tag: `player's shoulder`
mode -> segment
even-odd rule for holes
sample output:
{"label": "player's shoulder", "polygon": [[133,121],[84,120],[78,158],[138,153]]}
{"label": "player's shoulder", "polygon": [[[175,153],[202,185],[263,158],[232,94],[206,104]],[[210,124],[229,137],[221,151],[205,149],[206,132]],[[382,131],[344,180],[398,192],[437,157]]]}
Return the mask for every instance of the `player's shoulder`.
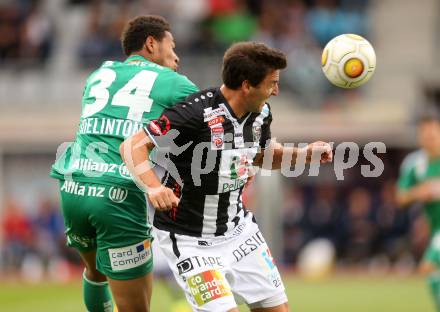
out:
{"label": "player's shoulder", "polygon": [[190,94],[183,100],[179,102],[175,103],[175,105],[171,107],[166,109],[165,112],[176,112],[192,118],[190,119],[202,119],[207,109],[213,108],[212,107],[219,102],[215,99],[217,90],[214,88],[210,88]]}
{"label": "player's shoulder", "polygon": [[210,88],[190,94],[183,100],[176,103],[171,107],[166,109],[165,112],[173,112],[178,113],[182,115],[186,115],[187,117],[191,117],[191,119],[201,119],[206,111],[207,107],[213,107],[215,102],[214,97],[216,90],[215,88]]}
{"label": "player's shoulder", "polygon": [[195,107],[204,108],[215,106],[215,105],[220,103],[221,101],[220,97],[221,95],[219,88],[209,88],[193,93],[186,97],[185,102]]}
{"label": "player's shoulder", "polygon": [[402,162],[401,167],[401,172],[408,172],[415,169],[419,168],[426,167],[428,163],[428,156],[424,150],[420,149],[415,151],[414,151],[405,156],[405,157]]}
{"label": "player's shoulder", "polygon": [[189,86],[195,88],[195,90],[199,90],[198,89],[195,85],[187,76],[174,71],[170,69],[169,71],[163,73],[162,77],[171,81],[173,85],[178,86]]}

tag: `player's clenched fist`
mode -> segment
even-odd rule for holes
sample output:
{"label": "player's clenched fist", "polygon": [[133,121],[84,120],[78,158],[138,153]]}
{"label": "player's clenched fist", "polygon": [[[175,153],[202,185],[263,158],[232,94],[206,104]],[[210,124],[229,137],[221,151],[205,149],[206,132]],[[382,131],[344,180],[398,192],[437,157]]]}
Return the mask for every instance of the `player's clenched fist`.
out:
{"label": "player's clenched fist", "polygon": [[333,157],[333,153],[332,148],[330,144],[322,141],[318,141],[312,143],[307,146],[307,161],[309,162],[320,159],[320,163],[324,163],[331,162]]}
{"label": "player's clenched fist", "polygon": [[177,207],[179,203],[179,198],[177,198],[172,189],[162,186],[150,189],[147,194],[148,198],[155,209],[162,211],[166,211],[170,210],[174,207]]}

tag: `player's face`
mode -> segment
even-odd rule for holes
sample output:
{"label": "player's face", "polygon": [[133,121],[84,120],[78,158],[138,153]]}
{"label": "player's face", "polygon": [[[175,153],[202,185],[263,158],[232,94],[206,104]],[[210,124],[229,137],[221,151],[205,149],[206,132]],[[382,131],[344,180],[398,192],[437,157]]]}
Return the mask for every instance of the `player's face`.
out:
{"label": "player's face", "polygon": [[178,67],[179,59],[174,50],[175,48],[175,44],[174,39],[171,33],[167,31],[166,30],[164,38],[160,41],[159,40],[158,52],[159,56],[158,57],[157,63],[163,66],[168,67],[174,70],[175,71],[177,71]]}
{"label": "player's face", "polygon": [[280,71],[276,70],[269,73],[261,83],[256,87],[250,87],[250,90],[248,100],[249,105],[248,106],[248,111],[253,112],[261,112],[264,105],[266,101],[270,96],[274,96],[278,95],[279,91],[279,77]]}
{"label": "player's face", "polygon": [[440,147],[440,122],[434,121],[427,121],[423,122],[419,125],[419,129],[418,136],[420,146],[424,149],[429,153],[432,152],[434,153],[438,151]]}

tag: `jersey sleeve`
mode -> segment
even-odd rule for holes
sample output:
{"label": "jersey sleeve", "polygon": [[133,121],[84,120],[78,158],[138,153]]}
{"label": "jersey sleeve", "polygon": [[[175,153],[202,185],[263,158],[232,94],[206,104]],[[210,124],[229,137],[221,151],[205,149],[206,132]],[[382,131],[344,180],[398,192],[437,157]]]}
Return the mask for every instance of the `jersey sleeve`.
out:
{"label": "jersey sleeve", "polygon": [[184,75],[176,74],[174,81],[173,87],[171,91],[171,95],[170,102],[172,106],[173,104],[182,101],[189,95],[199,91],[199,88],[190,80],[185,76]]}
{"label": "jersey sleeve", "polygon": [[182,143],[190,141],[190,137],[194,135],[201,127],[201,122],[203,119],[200,112],[192,105],[186,102],[180,102],[170,108],[165,109],[162,114],[158,119],[150,121],[144,128],[144,130],[149,137],[156,143],[158,137],[166,135],[172,130],[177,130],[178,141]]}
{"label": "jersey sleeve", "polygon": [[266,104],[263,108],[262,114],[265,114],[266,116],[263,121],[261,128],[260,148],[265,148],[268,143],[268,140],[272,139],[271,138],[271,131],[272,115],[270,107],[270,105],[266,103]]}

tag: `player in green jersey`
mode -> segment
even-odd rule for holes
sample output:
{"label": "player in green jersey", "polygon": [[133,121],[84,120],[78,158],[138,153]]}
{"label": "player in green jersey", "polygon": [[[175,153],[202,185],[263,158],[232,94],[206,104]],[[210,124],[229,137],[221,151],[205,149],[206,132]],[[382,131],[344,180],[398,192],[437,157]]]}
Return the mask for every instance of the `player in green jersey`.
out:
{"label": "player in green jersey", "polygon": [[174,51],[174,41],[167,20],[157,16],[143,16],[130,20],[121,37],[123,50],[128,57],[124,62],[107,61],[88,77],[82,100],[82,112],[75,141],[67,146],[63,152],[57,153],[57,161],[52,165],[51,176],[59,180],[62,210],[65,222],[68,244],[78,250],[86,266],[83,277],[84,299],[88,311],[113,311],[113,306],[108,283],[119,311],[148,311],[152,285],[152,260],[150,227],[147,222],[146,196],[136,186],[121,159],[118,149],[123,140],[142,128],[147,121],[158,118],[164,109],[199,90],[191,81],[176,72],[179,60]]}
{"label": "player in green jersey", "polygon": [[397,198],[399,205],[406,206],[415,202],[423,203],[425,212],[430,228],[431,237],[429,245],[425,252],[424,258],[420,268],[422,272],[429,275],[428,280],[438,312],[440,309],[440,121],[435,115],[429,114],[420,119],[418,127],[418,138],[421,149],[408,155],[402,163],[400,175],[398,181],[398,187]]}

